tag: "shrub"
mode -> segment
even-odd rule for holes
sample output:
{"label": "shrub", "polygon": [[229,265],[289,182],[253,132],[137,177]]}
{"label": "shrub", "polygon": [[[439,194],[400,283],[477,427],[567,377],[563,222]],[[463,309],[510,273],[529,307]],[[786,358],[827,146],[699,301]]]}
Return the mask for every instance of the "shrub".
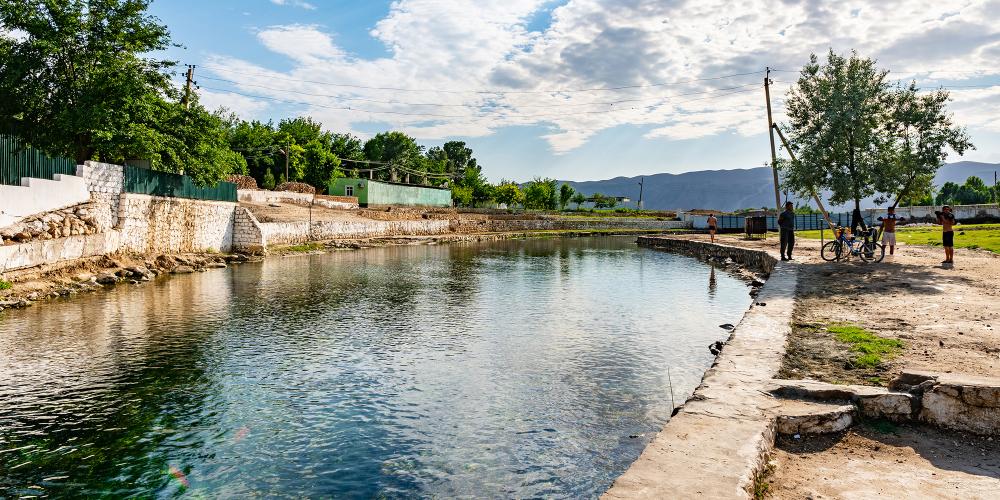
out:
{"label": "shrub", "polygon": [[12,283],[8,281],[1,279],[0,280],[0,290],[7,290],[11,288],[12,288]]}
{"label": "shrub", "polygon": [[316,188],[306,183],[294,182],[284,182],[275,187],[274,191],[285,191],[301,193],[314,194],[316,193]]}

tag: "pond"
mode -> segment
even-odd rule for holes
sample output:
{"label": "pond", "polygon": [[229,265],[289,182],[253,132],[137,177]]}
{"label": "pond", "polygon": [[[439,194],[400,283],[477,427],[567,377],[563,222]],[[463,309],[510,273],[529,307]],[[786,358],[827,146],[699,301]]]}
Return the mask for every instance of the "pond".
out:
{"label": "pond", "polygon": [[671,415],[672,397],[679,404],[691,393],[713,360],[707,345],[728,335],[717,325],[737,322],[751,302],[745,283],[698,260],[636,246],[629,236],[390,247],[281,258],[110,290],[0,314],[0,496],[141,496],[406,498],[423,497],[598,497],[632,462]]}

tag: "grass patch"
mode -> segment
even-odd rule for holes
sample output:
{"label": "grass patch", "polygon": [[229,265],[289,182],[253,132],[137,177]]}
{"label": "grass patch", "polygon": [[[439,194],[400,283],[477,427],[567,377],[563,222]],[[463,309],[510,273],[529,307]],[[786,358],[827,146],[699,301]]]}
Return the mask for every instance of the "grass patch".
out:
{"label": "grass patch", "polygon": [[287,247],[287,251],[292,252],[311,252],[321,250],[325,248],[323,244],[315,242],[306,243]]}
{"label": "grass patch", "polygon": [[[955,227],[955,246],[959,248],[982,249],[996,253],[1000,253],[1000,224],[972,224],[968,225],[960,224]],[[940,226],[932,226],[910,227],[900,226],[897,231],[897,242],[907,244],[918,245],[941,246],[942,239]],[[820,239],[820,230],[812,231],[797,231],[795,236],[805,238]],[[828,241],[832,236],[832,231],[825,231],[825,237]]]}
{"label": "grass patch", "polygon": [[898,354],[903,346],[903,341],[881,337],[856,325],[844,324],[829,325],[827,329],[838,341],[851,345],[851,350],[857,354],[854,360],[854,366],[865,368],[875,368],[882,364],[883,356],[890,358]]}
{"label": "grass patch", "polygon": [[13,285],[12,284],[11,282],[1,279],[0,280],[0,291],[7,290],[11,289]]}

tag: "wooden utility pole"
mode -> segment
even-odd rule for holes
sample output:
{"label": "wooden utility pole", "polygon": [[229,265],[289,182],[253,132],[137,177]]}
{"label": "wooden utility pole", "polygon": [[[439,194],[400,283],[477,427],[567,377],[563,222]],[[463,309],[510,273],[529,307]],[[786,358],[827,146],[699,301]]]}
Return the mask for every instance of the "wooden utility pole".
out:
{"label": "wooden utility pole", "polygon": [[769,88],[771,81],[769,76],[771,68],[767,67],[764,79],[764,83],[767,111],[768,127],[770,140],[770,144],[772,163],[771,161],[775,194],[776,208],[777,212],[781,213],[781,204],[777,166],[776,148],[774,134],[775,129],[772,116],[772,112]]}
{"label": "wooden utility pole", "polygon": [[[831,219],[815,189],[813,189],[811,193],[826,222],[832,231],[836,232],[836,228]],[[772,130],[777,132],[793,163],[797,161],[792,151],[788,142],[781,131],[777,126],[772,125]]]}
{"label": "wooden utility pole", "polygon": [[195,65],[187,65],[185,90],[183,102],[185,109],[189,109],[190,103],[190,95],[192,90],[192,86],[197,83],[193,80],[194,74]]}

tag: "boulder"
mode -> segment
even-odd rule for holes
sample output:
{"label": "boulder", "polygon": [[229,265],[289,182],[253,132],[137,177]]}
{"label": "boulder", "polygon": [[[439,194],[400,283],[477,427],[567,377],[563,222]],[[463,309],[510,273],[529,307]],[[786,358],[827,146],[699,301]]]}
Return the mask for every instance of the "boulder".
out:
{"label": "boulder", "polygon": [[96,282],[103,285],[107,285],[114,284],[118,282],[118,277],[113,274],[107,273],[103,273],[96,277]]}
{"label": "boulder", "polygon": [[173,268],[171,272],[174,274],[186,274],[195,272],[195,270],[192,266],[186,265],[180,265]]}

